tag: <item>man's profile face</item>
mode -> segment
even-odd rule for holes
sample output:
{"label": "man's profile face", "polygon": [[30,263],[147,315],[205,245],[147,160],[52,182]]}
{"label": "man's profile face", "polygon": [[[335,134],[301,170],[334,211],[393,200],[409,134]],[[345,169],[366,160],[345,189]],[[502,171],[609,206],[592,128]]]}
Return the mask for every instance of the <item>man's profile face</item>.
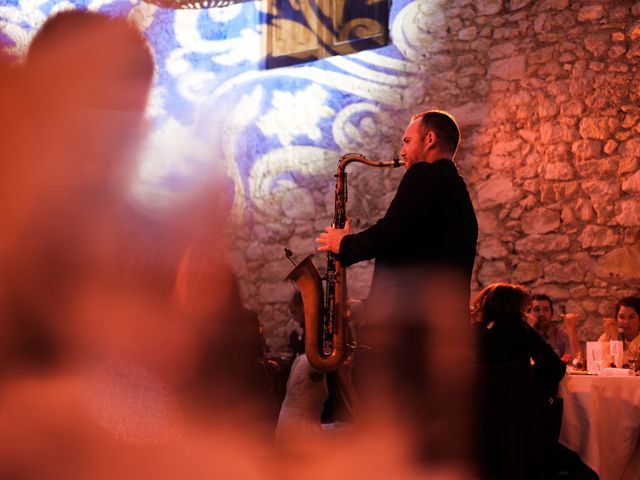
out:
{"label": "man's profile face", "polygon": [[405,169],[409,168],[414,164],[420,161],[424,158],[424,147],[422,139],[420,137],[420,127],[421,119],[419,118],[412,121],[407,127],[404,133],[402,141],[403,146],[400,152],[400,155],[405,162]]}
{"label": "man's profile face", "polygon": [[531,314],[535,316],[537,320],[536,328],[543,329],[548,328],[551,323],[552,315],[552,309],[549,300],[537,300],[533,299],[531,305]]}

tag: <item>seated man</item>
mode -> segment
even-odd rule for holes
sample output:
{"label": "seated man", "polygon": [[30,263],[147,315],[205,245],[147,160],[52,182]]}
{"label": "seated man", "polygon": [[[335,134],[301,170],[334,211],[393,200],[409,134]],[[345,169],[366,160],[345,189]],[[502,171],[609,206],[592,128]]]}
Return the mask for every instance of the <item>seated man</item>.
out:
{"label": "seated man", "polygon": [[[575,350],[570,339],[569,333],[573,333],[574,329],[570,328],[571,332],[568,332],[555,326],[552,322],[553,314],[553,304],[549,296],[545,294],[534,294],[531,298],[531,308],[530,312],[527,316],[527,321],[553,349],[558,356],[568,361],[576,354],[577,350]],[[570,322],[572,326],[575,322]]]}

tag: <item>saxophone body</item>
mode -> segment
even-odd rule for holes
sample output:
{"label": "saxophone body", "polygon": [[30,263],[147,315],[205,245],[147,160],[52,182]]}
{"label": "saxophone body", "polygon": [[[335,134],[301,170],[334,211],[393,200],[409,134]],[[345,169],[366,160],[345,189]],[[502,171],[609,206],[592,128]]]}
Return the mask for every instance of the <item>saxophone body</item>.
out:
{"label": "saxophone body", "polygon": [[[327,258],[327,271],[325,277],[321,276],[312,260],[313,254],[307,256],[291,270],[286,279],[294,282],[302,296],[305,320],[305,353],[312,367],[324,372],[333,372],[343,363],[350,353],[352,348],[349,342],[346,313],[347,309],[347,281],[346,268],[341,265],[338,255],[328,251]],[[339,229],[344,228],[347,219],[346,206],[348,199],[346,165],[356,162],[375,167],[399,167],[405,163],[397,159],[391,161],[379,162],[371,160],[363,155],[355,153],[348,153],[339,159],[337,168],[335,194],[335,211],[332,226]]]}

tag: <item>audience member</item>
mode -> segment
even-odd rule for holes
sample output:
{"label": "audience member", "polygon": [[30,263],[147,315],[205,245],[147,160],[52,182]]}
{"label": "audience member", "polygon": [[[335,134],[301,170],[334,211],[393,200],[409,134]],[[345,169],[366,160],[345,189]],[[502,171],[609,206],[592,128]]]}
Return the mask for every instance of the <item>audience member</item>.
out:
{"label": "audience member", "polygon": [[553,349],[558,356],[567,362],[577,353],[572,347],[569,335],[565,330],[556,326],[552,322],[554,312],[553,303],[550,297],[545,294],[535,294],[531,296],[531,305],[530,312],[527,316],[527,321],[538,333]]}
{"label": "audience member", "polygon": [[557,391],[557,387],[565,372],[565,367],[553,350],[524,319],[531,302],[529,293],[526,288],[519,285],[504,283],[495,283],[484,288],[477,296],[472,304],[472,315],[478,327],[478,351],[480,362],[484,364],[509,363],[517,362],[528,364],[531,360],[546,393],[552,397]]}
{"label": "audience member", "polygon": [[624,347],[631,355],[636,355],[640,354],[640,297],[631,296],[629,297],[624,297],[617,302],[615,306],[615,318],[607,318],[604,322],[604,333],[600,336],[599,341],[608,341],[618,339],[620,331],[623,335]]}
{"label": "audience member", "polygon": [[552,349],[524,319],[530,304],[529,291],[520,285],[505,283],[497,283],[488,286],[479,293],[472,304],[472,316],[477,328],[479,365],[477,393],[475,404],[477,457],[480,478],[548,478],[559,434],[561,407],[560,403],[550,403],[549,399],[555,396],[559,383],[565,372],[565,366]]}

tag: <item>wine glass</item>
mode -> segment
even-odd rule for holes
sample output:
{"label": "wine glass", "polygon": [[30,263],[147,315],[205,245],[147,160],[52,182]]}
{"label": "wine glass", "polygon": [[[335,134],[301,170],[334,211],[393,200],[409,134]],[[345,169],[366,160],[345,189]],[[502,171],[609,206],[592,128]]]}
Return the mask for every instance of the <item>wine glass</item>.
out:
{"label": "wine glass", "polygon": [[633,351],[625,351],[624,354],[625,358],[625,362],[632,371],[640,371],[640,351],[631,352]]}

